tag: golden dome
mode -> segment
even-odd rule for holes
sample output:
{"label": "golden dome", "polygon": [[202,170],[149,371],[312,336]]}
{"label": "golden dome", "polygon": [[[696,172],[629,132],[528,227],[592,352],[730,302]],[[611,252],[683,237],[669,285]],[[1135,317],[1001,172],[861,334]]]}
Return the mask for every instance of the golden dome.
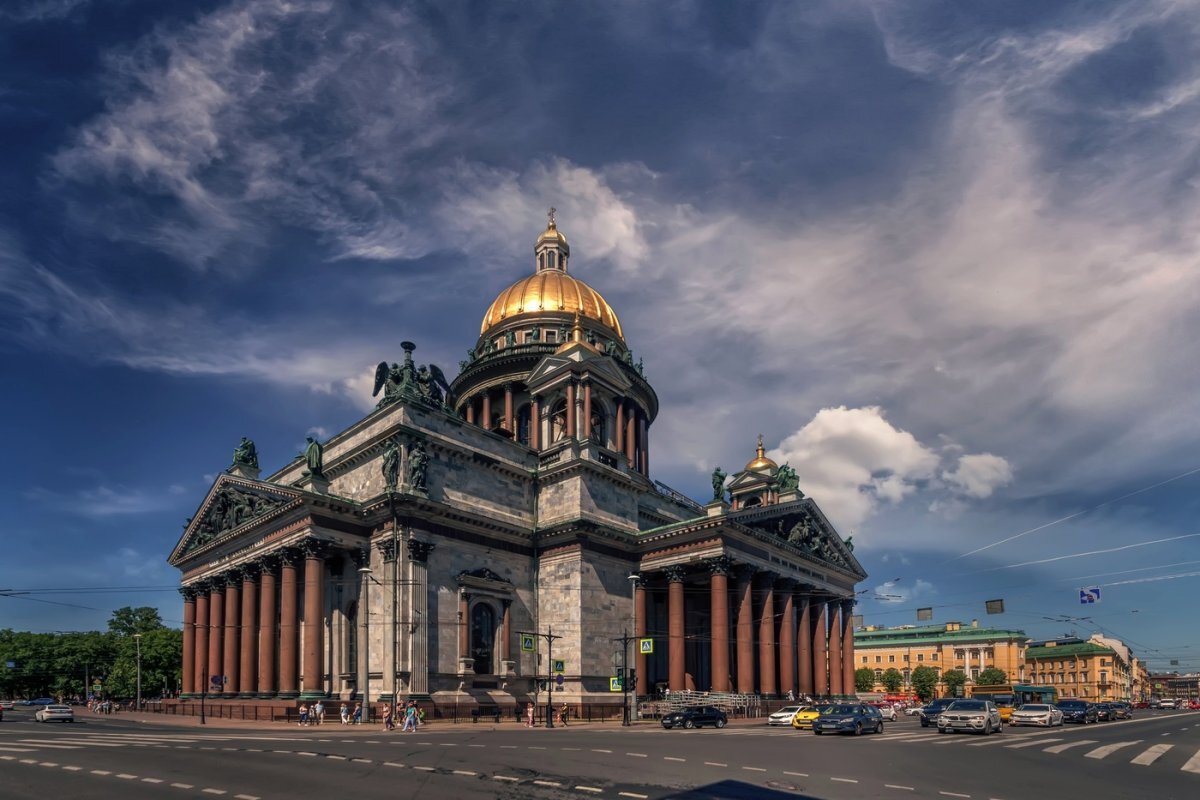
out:
{"label": "golden dome", "polygon": [[763,444],[763,438],[761,434],[758,437],[756,457],[747,463],[745,467],[745,471],[769,471],[778,469],[777,463],[765,456]]}
{"label": "golden dome", "polygon": [[[562,271],[547,269],[521,279],[502,291],[491,305],[482,320],[481,335],[497,324],[520,316],[559,312],[570,314],[578,313],[582,317],[599,323],[612,331],[624,342],[622,329],[614,310],[600,294],[584,282]],[[558,234],[556,229],[548,229],[544,236],[550,233]]]}
{"label": "golden dome", "polygon": [[557,228],[555,223],[551,222],[547,229],[539,236],[535,244],[535,247],[545,242],[550,241],[559,243],[569,249],[569,245],[565,236]]}

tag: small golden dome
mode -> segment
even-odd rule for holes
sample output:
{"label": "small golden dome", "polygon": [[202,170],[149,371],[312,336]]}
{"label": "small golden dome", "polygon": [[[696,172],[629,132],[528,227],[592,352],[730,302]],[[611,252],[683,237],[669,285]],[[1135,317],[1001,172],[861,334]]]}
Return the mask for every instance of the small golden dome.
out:
{"label": "small golden dome", "polygon": [[535,247],[547,241],[557,242],[565,246],[569,249],[569,245],[565,236],[557,228],[555,223],[551,222],[547,229],[540,234],[535,244]]}
{"label": "small golden dome", "polygon": [[745,465],[745,470],[758,472],[767,471],[773,471],[779,468],[777,463],[765,456],[765,452],[763,444],[763,438],[760,433],[758,439],[756,457]]}
{"label": "small golden dome", "polygon": [[501,292],[485,314],[481,324],[481,335],[497,324],[522,316],[559,312],[570,314],[578,313],[583,317],[597,322],[614,332],[619,340],[624,341],[622,329],[614,310],[598,292],[584,282],[558,270],[544,270],[519,280]]}

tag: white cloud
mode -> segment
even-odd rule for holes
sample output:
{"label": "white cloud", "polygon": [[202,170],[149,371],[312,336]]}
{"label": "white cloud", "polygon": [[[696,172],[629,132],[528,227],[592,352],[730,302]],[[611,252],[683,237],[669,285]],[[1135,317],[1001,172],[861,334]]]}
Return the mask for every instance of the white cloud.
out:
{"label": "white cloud", "polygon": [[970,497],[981,498],[989,497],[996,488],[1009,484],[1013,478],[1012,468],[1004,458],[988,453],[962,455],[955,470],[942,472],[943,479],[959,488]]}
{"label": "white cloud", "polygon": [[873,599],[883,604],[896,604],[908,602],[923,597],[928,597],[937,593],[933,584],[923,579],[917,578],[907,585],[902,581],[888,581],[873,587],[874,595]]}
{"label": "white cloud", "polygon": [[163,490],[133,489],[121,486],[101,485],[71,492],[65,492],[34,486],[23,493],[27,499],[70,513],[89,518],[104,518],[120,516],[131,516],[168,510],[177,506],[179,494],[170,488]]}

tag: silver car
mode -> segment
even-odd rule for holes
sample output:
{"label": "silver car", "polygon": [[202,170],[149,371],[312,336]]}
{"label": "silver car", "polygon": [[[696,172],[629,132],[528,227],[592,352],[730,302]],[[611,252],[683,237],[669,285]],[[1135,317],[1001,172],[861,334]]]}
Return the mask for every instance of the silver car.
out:
{"label": "silver car", "polygon": [[1047,704],[1025,704],[1012,712],[1009,722],[1010,726],[1026,725],[1048,727],[1063,726],[1063,713],[1053,705]]}
{"label": "silver car", "polygon": [[1002,723],[998,708],[991,700],[963,699],[955,701],[943,710],[937,719],[938,732],[943,734],[964,730],[989,735],[994,732],[1002,732]]}
{"label": "silver car", "polygon": [[35,720],[38,722],[59,721],[74,722],[74,718],[73,711],[70,706],[57,704],[52,704],[41,707],[35,714]]}

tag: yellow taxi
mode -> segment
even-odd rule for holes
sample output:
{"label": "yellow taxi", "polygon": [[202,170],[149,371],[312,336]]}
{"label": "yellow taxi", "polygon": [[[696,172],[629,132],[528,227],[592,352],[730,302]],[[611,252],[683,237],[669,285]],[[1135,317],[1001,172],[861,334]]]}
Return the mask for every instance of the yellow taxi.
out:
{"label": "yellow taxi", "polygon": [[815,719],[830,708],[831,704],[804,706],[794,715],[791,723],[792,727],[797,730],[811,730]]}

